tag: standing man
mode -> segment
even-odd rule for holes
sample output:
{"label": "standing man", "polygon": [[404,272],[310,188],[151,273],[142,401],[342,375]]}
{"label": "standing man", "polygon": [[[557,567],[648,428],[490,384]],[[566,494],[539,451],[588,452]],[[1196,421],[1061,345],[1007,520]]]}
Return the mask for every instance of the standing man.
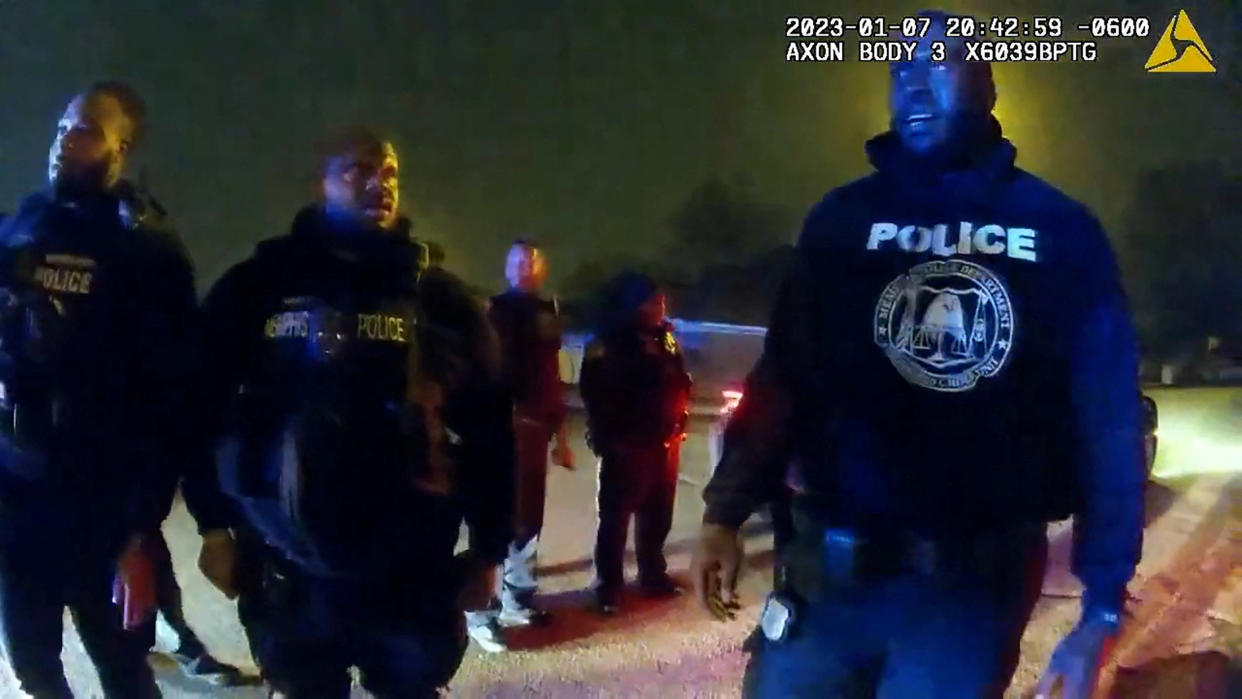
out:
{"label": "standing man", "polygon": [[[365,687],[380,697],[431,697],[449,682],[467,646],[462,611],[486,605],[512,534],[513,472],[511,407],[500,385],[498,346],[485,316],[456,279],[434,268],[419,275],[421,251],[408,235],[409,221],[399,214],[398,157],[391,142],[366,129],[353,129],[332,142],[322,162],[323,201],[299,212],[288,235],[261,243],[253,257],[226,272],[205,301],[204,417],[217,450],[220,491],[214,491],[209,473],[195,471],[184,493],[205,535],[199,567],[226,595],[240,595],[239,613],[256,660],[272,689],[291,699],[348,697],[351,666],[360,669]],[[470,527],[469,551],[453,557],[463,517]]]}
{"label": "standing man", "polygon": [[509,545],[500,582],[499,599],[489,610],[466,613],[469,634],[487,652],[502,652],[507,649],[498,625],[526,625],[546,620],[546,614],[532,602],[537,590],[536,566],[539,540],[544,518],[549,447],[554,438],[551,459],[564,468],[573,470],[573,454],[568,443],[563,385],[559,373],[559,356],[562,340],[558,303],[539,296],[548,272],[543,252],[534,242],[519,240],[510,249],[506,262],[506,277],[510,285],[509,291],[492,298],[488,316],[502,343],[503,371],[512,398],[516,461],[516,502],[514,539]]}
{"label": "standing man", "polygon": [[705,492],[706,509],[694,572],[700,601],[719,617],[730,616],[741,557],[738,527],[774,490],[795,456],[794,540],[784,549],[787,583],[770,597],[762,615],[763,642],[747,668],[750,696],[1001,697],[1017,664],[1020,640],[1040,591],[1047,549],[1045,524],[1073,515],[1075,522],[1074,570],[1085,586],[1081,619],[1053,654],[1041,691],[1060,683],[1067,697],[1089,697],[1119,623],[1125,589],[1140,555],[1144,479],[1139,454],[1135,337],[1108,239],[1088,209],[1014,165],[1015,151],[990,113],[996,97],[989,64],[965,61],[962,41],[946,37],[944,13],[924,13],[932,25],[911,61],[890,65],[892,129],[866,144],[875,173],[829,193],[806,218],[796,259],[776,304],[765,348],[727,435],[722,460]]}
{"label": "standing man", "polygon": [[623,582],[623,560],[630,519],[635,516],[635,545],[641,589],[649,596],[679,595],[683,589],[668,574],[663,547],[672,524],[681,446],[687,424],[691,379],[685,368],[684,358],[666,316],[665,296],[649,276],[626,273],[611,282],[607,289],[596,335],[586,350],[581,371],[580,386],[588,417],[589,443],[599,456],[598,529],[594,555],[596,571],[595,592],[597,609],[603,614],[614,614]]}
{"label": "standing man", "polygon": [[37,697],[70,697],[61,662],[63,610],[68,607],[108,697],[150,697],[159,695],[146,659],[151,627],[145,623],[154,607],[152,576],[143,533],[157,531],[171,504],[184,420],[185,364],[196,301],[192,267],[179,240],[165,226],[160,207],[140,199],[120,175],[144,128],[145,109],[139,96],[125,84],[103,81],[73,98],[60,119],[49,155],[48,188],[26,198],[0,231],[0,287],[3,298],[0,340],[0,626],[5,652],[23,690]]}

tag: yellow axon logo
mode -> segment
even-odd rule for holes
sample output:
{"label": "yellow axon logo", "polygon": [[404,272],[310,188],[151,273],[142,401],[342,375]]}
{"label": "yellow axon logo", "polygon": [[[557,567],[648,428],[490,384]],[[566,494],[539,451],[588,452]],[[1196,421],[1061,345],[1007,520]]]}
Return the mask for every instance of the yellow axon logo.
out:
{"label": "yellow axon logo", "polygon": [[264,330],[264,336],[270,339],[281,338],[305,338],[309,336],[309,315],[307,311],[289,311],[275,314],[267,319]]}
{"label": "yellow axon logo", "polygon": [[1193,72],[1210,73],[1216,72],[1212,57],[1184,9],[1180,10],[1170,21],[1144,67],[1147,72],[1166,72],[1189,73]]}
{"label": "yellow axon logo", "polygon": [[44,264],[35,267],[34,274],[36,281],[47,291],[52,292],[85,295],[90,294],[96,262],[92,259],[70,255],[52,254],[45,257]]}
{"label": "yellow axon logo", "polygon": [[401,343],[408,343],[409,339],[406,319],[402,317],[380,313],[369,314],[360,312],[357,317],[357,337],[360,339],[376,341],[387,341]]}

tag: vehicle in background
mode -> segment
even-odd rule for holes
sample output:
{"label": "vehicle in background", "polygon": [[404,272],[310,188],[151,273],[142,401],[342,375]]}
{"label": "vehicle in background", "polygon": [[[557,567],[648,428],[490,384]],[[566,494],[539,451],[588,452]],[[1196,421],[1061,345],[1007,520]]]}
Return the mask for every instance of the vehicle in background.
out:
{"label": "vehicle in background", "polygon": [[1155,400],[1145,394],[1140,396],[1142,406],[1144,462],[1145,472],[1148,478],[1152,476],[1158,443],[1158,408]]}
{"label": "vehicle in background", "polygon": [[741,383],[737,382],[721,390],[721,406],[716,417],[712,422],[708,431],[709,480],[719,462],[722,455],[724,432],[727,425],[743,396]]}

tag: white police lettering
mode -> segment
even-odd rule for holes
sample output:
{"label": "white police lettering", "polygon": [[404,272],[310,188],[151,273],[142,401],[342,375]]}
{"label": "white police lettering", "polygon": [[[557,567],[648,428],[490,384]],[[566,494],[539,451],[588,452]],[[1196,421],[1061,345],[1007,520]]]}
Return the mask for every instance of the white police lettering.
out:
{"label": "white police lettering", "polygon": [[938,224],[933,228],[932,239],[932,252],[937,255],[947,257],[959,253],[959,246],[946,245],[948,224]]}
{"label": "white police lettering", "polygon": [[981,378],[992,377],[1001,371],[1013,347],[1015,321],[1008,291],[1000,278],[983,266],[958,259],[922,263],[894,280],[883,290],[875,306],[874,338],[903,378],[915,385],[942,392],[960,392],[972,389]]}
{"label": "white police lettering", "polygon": [[895,224],[889,223],[874,223],[872,225],[867,247],[868,250],[879,250],[881,242],[895,239],[898,232],[898,228]]}
{"label": "white police lettering", "polygon": [[971,222],[963,221],[956,225],[956,238],[952,236],[953,224],[942,223],[929,226],[910,224],[901,225],[890,222],[876,222],[871,225],[866,246],[866,250],[877,251],[892,247],[908,252],[919,253],[930,251],[937,256],[946,257],[978,253],[985,255],[1006,255],[1011,258],[1033,262],[1038,262],[1037,245],[1039,231],[1023,227],[1006,228],[997,224],[985,224],[977,226]]}
{"label": "white police lettering", "polygon": [[1037,258],[1035,247],[1037,232],[1028,228],[1010,228],[1008,232],[1008,257],[1036,262]]}
{"label": "white police lettering", "polygon": [[999,225],[990,224],[981,227],[976,230],[974,236],[974,247],[981,253],[992,255],[1003,253],[1007,246],[1002,242],[998,242],[998,239],[1003,239],[1005,235],[1005,229]]}
{"label": "white police lettering", "polygon": [[907,226],[901,229],[898,234],[898,243],[902,249],[911,252],[923,252],[927,250],[931,243],[931,231],[925,227]]}

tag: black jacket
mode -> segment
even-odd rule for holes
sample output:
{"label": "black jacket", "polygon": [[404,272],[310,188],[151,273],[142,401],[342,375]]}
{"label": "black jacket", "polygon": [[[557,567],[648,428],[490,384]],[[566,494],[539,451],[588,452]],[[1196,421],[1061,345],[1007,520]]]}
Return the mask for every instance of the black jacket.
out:
{"label": "black jacket", "polygon": [[566,411],[559,371],[559,353],[562,341],[559,313],[556,303],[522,291],[510,290],[492,298],[488,315],[501,340],[504,374],[518,411],[527,416],[545,421],[549,425],[558,426],[564,421]]}
{"label": "black jacket", "polygon": [[[440,566],[451,558],[463,515],[469,523],[472,548],[499,562],[511,536],[513,458],[510,404],[500,385],[498,346],[480,306],[467,296],[458,280],[438,269],[418,275],[418,251],[406,235],[355,229],[333,220],[317,207],[300,212],[289,235],[261,243],[252,258],[228,270],[204,302],[203,396],[204,448],[217,451],[217,474],[198,472],[187,482],[186,497],[201,528],[248,527],[308,572],[332,576],[377,576],[403,565]],[[452,469],[431,460],[431,454],[452,456]],[[440,430],[422,406],[430,408],[448,430]],[[446,476],[454,487],[442,492]]]}
{"label": "black jacket", "polygon": [[580,373],[580,390],[587,413],[592,444],[601,453],[620,445],[652,446],[667,442],[682,433],[686,425],[691,379],[685,368],[684,356],[669,324],[657,330],[651,331],[625,326],[607,336],[594,338],[586,349]]}
{"label": "black jacket", "polygon": [[167,514],[187,442],[186,401],[196,302],[192,264],[160,207],[121,183],[109,194],[71,204],[43,191],[26,198],[15,213],[0,225],[0,285],[11,298],[47,299],[53,311],[36,321],[45,340],[35,380],[23,345],[33,337],[6,336],[5,359],[5,412],[45,413],[54,402],[55,424],[44,434],[43,445],[28,442],[10,430],[0,437],[0,499],[44,497],[52,508],[84,508],[129,532],[156,529]]}
{"label": "black jacket", "polygon": [[922,169],[905,157],[890,133],[870,141],[867,149],[877,172],[829,193],[807,216],[793,266],[778,298],[762,357],[748,379],[744,398],[728,428],[722,460],[705,493],[708,521],[737,525],[779,488],[790,462],[801,464],[792,479],[843,526],[906,529],[935,537],[1075,516],[1075,571],[1087,586],[1089,603],[1117,607],[1140,554],[1144,482],[1140,452],[1136,345],[1127,304],[1107,238],[1089,210],[1014,165],[1015,149],[996,132],[965,169],[943,172]]}

